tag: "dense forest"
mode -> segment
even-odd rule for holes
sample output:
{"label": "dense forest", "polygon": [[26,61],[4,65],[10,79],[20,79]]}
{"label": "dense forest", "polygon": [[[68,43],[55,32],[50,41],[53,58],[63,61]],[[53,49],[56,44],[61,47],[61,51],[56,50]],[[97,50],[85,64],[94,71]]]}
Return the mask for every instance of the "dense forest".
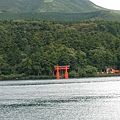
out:
{"label": "dense forest", "polygon": [[116,69],[120,69],[120,22],[100,21],[96,20],[96,21],[69,22],[51,21],[33,20],[5,20],[0,22],[0,79],[17,79],[24,78],[22,79],[29,78],[54,78],[55,71],[54,70],[54,65],[70,65],[69,75],[72,77],[94,76],[97,72],[101,72],[105,71],[106,67],[110,67]]}

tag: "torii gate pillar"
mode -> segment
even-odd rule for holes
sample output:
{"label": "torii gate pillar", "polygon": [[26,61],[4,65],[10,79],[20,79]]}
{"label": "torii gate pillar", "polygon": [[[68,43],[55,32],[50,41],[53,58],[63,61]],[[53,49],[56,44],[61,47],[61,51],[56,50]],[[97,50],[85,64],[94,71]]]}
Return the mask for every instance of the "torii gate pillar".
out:
{"label": "torii gate pillar", "polygon": [[68,71],[66,70],[70,69],[66,66],[65,67],[65,71],[64,75],[65,79],[68,79]]}
{"label": "torii gate pillar", "polygon": [[59,66],[56,66],[56,79],[60,79],[60,77]]}
{"label": "torii gate pillar", "polygon": [[68,79],[68,71],[70,67],[71,66],[54,66],[54,67],[56,71],[56,79],[60,79],[60,70],[65,70],[64,75],[65,79]]}

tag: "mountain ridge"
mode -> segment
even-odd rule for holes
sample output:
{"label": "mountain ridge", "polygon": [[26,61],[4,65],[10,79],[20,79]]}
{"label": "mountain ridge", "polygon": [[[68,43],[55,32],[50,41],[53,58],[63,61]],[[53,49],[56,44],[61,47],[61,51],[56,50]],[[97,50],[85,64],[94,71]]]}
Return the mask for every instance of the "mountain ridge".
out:
{"label": "mountain ridge", "polygon": [[51,20],[59,20],[66,21],[91,20],[105,20],[120,21],[120,11],[116,11],[107,9],[96,5],[89,0],[6,0],[2,1],[2,0],[0,2],[0,20],[4,20],[19,19],[32,19]]}
{"label": "mountain ridge", "polygon": [[92,12],[97,11],[102,9],[102,8],[96,5],[90,1],[88,0],[64,0],[66,1],[62,0],[3,0],[5,1],[0,1],[0,11],[3,12],[5,11],[10,12],[17,13],[34,12],[53,12],[70,13],[79,13]]}

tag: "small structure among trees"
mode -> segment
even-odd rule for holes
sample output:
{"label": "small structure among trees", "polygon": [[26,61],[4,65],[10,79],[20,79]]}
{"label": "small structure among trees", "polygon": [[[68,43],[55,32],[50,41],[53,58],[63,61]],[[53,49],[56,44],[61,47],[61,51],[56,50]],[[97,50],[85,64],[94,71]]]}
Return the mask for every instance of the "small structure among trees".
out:
{"label": "small structure among trees", "polygon": [[111,68],[106,68],[107,75],[109,73],[118,73],[119,71],[119,70]]}

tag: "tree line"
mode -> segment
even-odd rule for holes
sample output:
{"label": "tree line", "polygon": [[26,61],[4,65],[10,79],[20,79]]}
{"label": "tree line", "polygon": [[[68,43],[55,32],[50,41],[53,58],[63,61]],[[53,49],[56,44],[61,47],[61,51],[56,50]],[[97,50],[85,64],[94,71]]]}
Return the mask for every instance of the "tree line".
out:
{"label": "tree line", "polygon": [[87,76],[94,76],[98,72],[105,71],[106,67],[110,67],[116,69],[120,69],[120,22],[104,21],[82,21],[74,22],[54,21],[32,20],[4,20],[0,22],[0,77],[1,79],[6,76],[31,76],[44,77],[42,76],[54,77],[55,72],[54,69],[54,65],[70,65],[69,75],[74,77],[76,76],[80,77]]}

